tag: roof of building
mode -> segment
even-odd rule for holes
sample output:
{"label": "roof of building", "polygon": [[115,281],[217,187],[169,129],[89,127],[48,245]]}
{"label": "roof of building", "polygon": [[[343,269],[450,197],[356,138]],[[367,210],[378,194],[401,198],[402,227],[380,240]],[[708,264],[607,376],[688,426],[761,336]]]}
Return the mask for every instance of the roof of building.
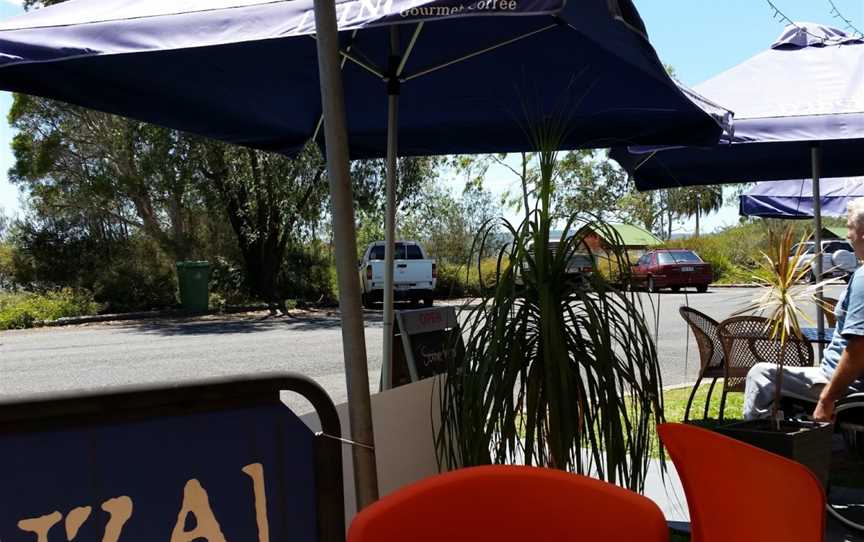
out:
{"label": "roof of building", "polygon": [[[610,228],[616,231],[625,246],[655,246],[662,245],[664,242],[646,230],[637,226],[628,224],[605,224]],[[549,238],[551,242],[559,241],[564,231],[560,230],[551,230]],[[606,241],[614,241],[605,238],[602,231],[595,231],[598,235]],[[575,234],[577,230],[573,229],[570,233],[571,236]]]}
{"label": "roof of building", "polygon": [[839,239],[845,239],[847,234],[847,228],[843,227],[831,227],[823,226],[823,232],[827,230],[835,235]]}
{"label": "roof of building", "polygon": [[[662,245],[663,241],[659,239],[648,231],[640,227],[629,224],[609,224],[610,227],[615,230],[625,246],[655,246]],[[603,238],[603,232],[595,232]],[[611,239],[603,239],[607,241],[615,241]]]}

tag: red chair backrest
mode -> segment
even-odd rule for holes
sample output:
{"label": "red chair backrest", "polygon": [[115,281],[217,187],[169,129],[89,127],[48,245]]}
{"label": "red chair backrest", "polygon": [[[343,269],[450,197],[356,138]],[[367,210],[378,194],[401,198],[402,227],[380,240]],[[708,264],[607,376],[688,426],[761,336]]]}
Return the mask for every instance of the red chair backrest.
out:
{"label": "red chair backrest", "polygon": [[689,506],[692,542],[817,542],[824,539],[825,521],[825,494],[817,478],[801,464],[734,439],[692,425],[668,423],[657,426],[660,436],[679,474]]}
{"label": "red chair backrest", "polygon": [[354,518],[348,537],[348,542],[460,542],[505,541],[558,542],[581,540],[667,542],[669,535],[665,519],[656,504],[641,495],[598,480],[550,469],[513,466],[486,466],[463,469],[425,479],[387,496],[363,510]]}

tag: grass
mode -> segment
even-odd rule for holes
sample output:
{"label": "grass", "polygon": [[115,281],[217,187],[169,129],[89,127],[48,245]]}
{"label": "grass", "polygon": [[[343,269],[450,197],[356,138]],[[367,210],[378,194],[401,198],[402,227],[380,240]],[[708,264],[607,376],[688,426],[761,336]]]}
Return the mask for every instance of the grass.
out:
{"label": "grass", "polygon": [[[718,420],[720,400],[722,393],[722,380],[717,382],[712,393],[708,419],[703,419],[705,400],[710,384],[702,384],[698,389],[691,408],[689,423],[710,429],[730,423],[741,421],[741,414],[743,407],[743,393],[735,392],[730,392],[727,396],[725,408],[725,416],[722,422]],[[683,423],[688,398],[692,388],[687,387],[668,390],[664,391],[664,414],[667,422]],[[656,437],[652,437],[651,458],[660,458],[659,442]]]}
{"label": "grass", "polygon": [[[664,391],[664,414],[668,422],[683,422],[688,398],[692,388],[687,387]],[[725,410],[726,419],[731,420],[739,419],[743,408],[743,393],[732,392],[727,395]],[[706,396],[709,388],[709,384],[702,384],[698,389],[691,408],[690,419],[695,421],[702,419]],[[712,394],[708,418],[717,419],[719,415],[720,400],[722,393],[722,379],[715,384]]]}
{"label": "grass", "polygon": [[44,320],[55,320],[62,317],[78,316],[97,313],[99,307],[93,300],[92,295],[87,292],[68,289],[63,289],[54,292],[38,293],[0,293],[0,330],[29,328]]}

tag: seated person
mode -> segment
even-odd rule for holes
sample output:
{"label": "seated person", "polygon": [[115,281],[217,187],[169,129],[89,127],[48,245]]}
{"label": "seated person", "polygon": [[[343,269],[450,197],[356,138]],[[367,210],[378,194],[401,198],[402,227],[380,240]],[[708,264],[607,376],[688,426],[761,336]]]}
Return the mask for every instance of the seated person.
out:
{"label": "seated person", "polygon": [[[864,267],[859,267],[850,279],[849,283],[838,301],[835,309],[836,321],[835,331],[830,344],[824,351],[822,363],[817,367],[784,367],[781,395],[801,398],[817,402],[812,418],[822,421],[833,421],[835,401],[852,392],[864,392]],[[775,388],[774,380],[777,370],[776,365],[772,363],[758,363],[747,373],[744,402],[744,419],[770,418]],[[858,198],[848,205],[847,236],[858,258],[864,260],[864,198]]]}

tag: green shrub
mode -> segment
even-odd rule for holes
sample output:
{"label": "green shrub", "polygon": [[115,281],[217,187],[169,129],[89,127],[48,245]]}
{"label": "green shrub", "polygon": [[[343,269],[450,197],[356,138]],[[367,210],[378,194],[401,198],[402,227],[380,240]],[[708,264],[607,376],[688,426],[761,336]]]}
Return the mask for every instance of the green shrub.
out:
{"label": "green shrub", "polygon": [[702,259],[711,264],[714,281],[719,281],[724,277],[730,273],[734,265],[729,255],[728,246],[720,236],[713,236],[708,235],[704,236],[668,241],[663,248],[680,248],[692,250],[698,254]]}
{"label": "green shrub", "polygon": [[729,271],[720,279],[716,282],[720,284],[745,284],[756,283],[759,278],[763,279],[767,278],[763,270],[746,268],[733,265]]}
{"label": "green shrub", "polygon": [[291,299],[295,300],[331,302],[336,299],[335,290],[332,286],[334,276],[329,256],[326,251],[314,244],[310,246],[288,246],[278,277],[279,298],[285,300]]}
{"label": "green shrub", "polygon": [[32,293],[18,294],[8,294],[0,298],[0,330],[30,328],[38,322],[54,320],[59,318],[95,314],[99,311],[99,305],[95,302],[92,293],[82,290],[74,290],[65,288],[58,291],[48,292],[41,294]]}
{"label": "green shrub", "polygon": [[470,267],[444,262],[438,262],[437,269],[436,298],[456,298],[471,297],[480,295],[482,290],[480,278],[482,274],[482,286],[489,288],[495,284],[496,271],[498,263],[496,258],[485,258],[481,261],[479,271],[476,264]]}
{"label": "green shrub", "polygon": [[208,302],[208,309],[213,311],[217,311],[221,313],[225,311],[227,304],[226,300],[223,295],[218,292],[210,292]]}
{"label": "green shrub", "polygon": [[176,304],[175,294],[177,287],[175,272],[171,263],[160,257],[154,252],[149,259],[146,252],[135,254],[130,259],[123,261],[115,261],[110,265],[96,271],[96,279],[94,283],[94,295],[96,300],[103,304],[105,313],[121,313],[171,307]]}
{"label": "green shrub", "polygon": [[242,266],[234,263],[223,257],[219,256],[211,260],[211,272],[209,284],[210,294],[210,307],[215,310],[223,310],[228,305],[244,305],[250,303],[252,299],[248,292],[248,288],[245,271]]}

